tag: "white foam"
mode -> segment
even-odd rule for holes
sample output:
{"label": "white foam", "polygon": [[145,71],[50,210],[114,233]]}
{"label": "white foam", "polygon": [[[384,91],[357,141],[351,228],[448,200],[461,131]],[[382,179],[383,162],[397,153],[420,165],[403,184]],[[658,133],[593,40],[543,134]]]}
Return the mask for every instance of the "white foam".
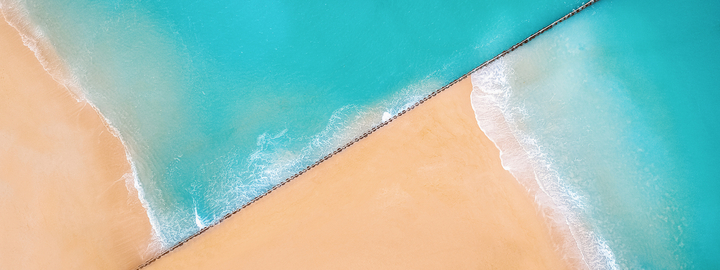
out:
{"label": "white foam", "polygon": [[158,230],[158,222],[154,217],[148,203],[143,196],[145,196],[137,175],[137,170],[135,165],[131,158],[129,150],[125,141],[119,132],[103,114],[99,110],[96,106],[87,100],[83,92],[82,87],[78,80],[69,70],[65,63],[57,54],[52,44],[46,37],[43,31],[40,27],[33,23],[26,8],[26,4],[24,0],[0,0],[0,12],[8,24],[17,30],[21,37],[24,45],[32,51],[44,69],[56,82],[65,87],[69,94],[78,102],[84,102],[92,107],[92,108],[103,120],[103,124],[107,127],[111,134],[119,139],[124,147],[126,158],[131,166],[131,176],[123,175],[129,194],[137,194],[142,205],[145,209],[153,230],[151,237],[152,240],[142,256],[147,257],[152,256],[160,250],[163,245]]}
{"label": "white foam", "polygon": [[500,150],[502,165],[508,171],[535,196],[536,201],[554,229],[566,236],[561,248],[570,261],[581,261],[583,265],[576,267],[592,269],[616,269],[617,265],[612,251],[601,236],[590,230],[588,225],[584,223],[580,212],[574,210],[585,207],[584,198],[567,186],[556,169],[552,159],[548,157],[546,150],[541,147],[533,135],[521,131],[529,114],[523,104],[512,99],[514,93],[511,84],[515,71],[502,58],[471,75],[473,89],[471,100],[478,125]]}
{"label": "white foam", "polygon": [[[308,138],[300,138],[292,137],[289,130],[283,130],[276,133],[264,133],[257,137],[257,149],[247,157],[243,152],[231,153],[215,161],[225,165],[224,173],[212,181],[217,181],[212,190],[207,193],[205,200],[213,215],[213,223],[227,213],[233,212],[244,203],[260,195],[271,186],[275,185],[340,147],[357,138],[374,127],[388,120],[401,111],[410,107],[432,91],[440,87],[440,82],[429,78],[405,87],[389,98],[368,106],[347,105],[333,112],[326,125],[322,131]],[[174,236],[166,236],[167,240]]]}
{"label": "white foam", "polygon": [[388,121],[392,116],[389,112],[384,112],[382,116],[382,122]]}
{"label": "white foam", "polygon": [[41,64],[46,72],[57,82],[66,88],[73,97],[79,102],[85,100],[81,87],[77,80],[68,69],[64,62],[57,54],[54,48],[40,27],[33,23],[25,6],[25,1],[21,0],[0,0],[0,11],[8,24],[17,30],[21,37],[24,45],[30,49]]}
{"label": "white foam", "polygon": [[205,226],[199,216],[197,211],[197,207],[194,208],[195,222],[195,223],[199,230],[200,229],[204,228]]}

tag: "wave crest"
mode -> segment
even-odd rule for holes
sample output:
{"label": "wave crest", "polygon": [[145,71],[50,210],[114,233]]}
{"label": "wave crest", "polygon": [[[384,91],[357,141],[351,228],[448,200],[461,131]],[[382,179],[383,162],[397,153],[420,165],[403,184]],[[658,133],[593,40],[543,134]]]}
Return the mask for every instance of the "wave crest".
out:
{"label": "wave crest", "polygon": [[552,230],[559,233],[554,240],[559,249],[563,251],[567,260],[574,268],[595,269],[617,269],[614,254],[602,237],[589,229],[581,214],[586,205],[584,198],[565,184],[552,160],[547,154],[547,150],[542,148],[535,137],[524,129],[528,114],[522,103],[513,99],[513,91],[511,83],[516,71],[502,58],[471,74],[473,88],[471,100],[477,123],[481,129],[499,149],[502,166],[512,174],[534,197]]}

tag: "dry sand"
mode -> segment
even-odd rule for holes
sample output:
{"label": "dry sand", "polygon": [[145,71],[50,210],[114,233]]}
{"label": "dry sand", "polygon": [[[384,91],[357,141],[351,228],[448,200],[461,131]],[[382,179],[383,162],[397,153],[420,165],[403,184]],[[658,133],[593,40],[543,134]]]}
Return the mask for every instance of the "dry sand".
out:
{"label": "dry sand", "polygon": [[54,81],[42,67],[32,52],[24,46],[17,31],[1,19],[0,24],[0,221],[0,269],[131,269],[150,257],[146,252],[151,240],[151,228],[147,216],[136,195],[126,188],[126,178],[130,176],[131,170],[120,140],[112,135],[97,112],[85,102],[77,102],[66,89]]}
{"label": "dry sand", "polygon": [[[471,82],[466,79],[325,162],[148,266],[147,269],[563,269],[570,268],[552,241],[550,232],[530,195],[500,164],[498,150],[477,126],[470,103]],[[77,102],[44,71],[30,50],[23,45],[17,32],[3,20],[0,24],[0,221],[0,269],[130,269],[148,259],[151,230],[146,214],[133,191],[125,186],[130,170],[121,142],[109,132],[100,116],[86,102]]]}
{"label": "dry sand", "polygon": [[470,103],[471,81],[466,79],[356,144],[149,265],[146,269],[568,269],[568,265],[551,240],[550,232],[530,195],[500,164],[498,148],[478,129]]}

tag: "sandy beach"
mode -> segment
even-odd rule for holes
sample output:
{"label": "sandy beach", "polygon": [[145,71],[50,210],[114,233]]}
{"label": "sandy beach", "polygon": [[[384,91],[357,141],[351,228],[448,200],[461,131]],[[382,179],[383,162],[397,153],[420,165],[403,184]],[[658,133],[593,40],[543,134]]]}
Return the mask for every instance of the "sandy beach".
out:
{"label": "sandy beach", "polygon": [[[500,164],[499,151],[477,126],[470,103],[471,81],[465,79],[342,152],[151,264],[146,269],[387,269],[569,269],[574,264],[561,254],[531,196]],[[22,41],[16,30],[3,20],[0,24],[0,197],[0,217],[5,223],[0,228],[0,269],[132,269],[153,256],[151,229],[146,213],[132,187],[126,186],[131,177],[131,170],[121,143],[106,126],[102,117],[86,102],[77,102],[65,88],[53,80]]]}
{"label": "sandy beach", "polygon": [[111,134],[102,117],[86,102],[78,102],[44,70],[32,51],[24,46],[19,33],[2,19],[0,23],[0,219],[4,223],[0,227],[0,269],[132,269],[152,255],[148,248],[151,243],[151,227],[146,213],[132,187],[128,189],[125,182],[131,178],[131,169],[120,140]]}
{"label": "sandy beach", "polygon": [[470,104],[471,82],[467,78],[337,155],[152,263],[145,269],[299,269],[569,269],[572,262],[565,261],[553,243],[550,232],[530,195],[500,164],[499,151],[478,127]]}

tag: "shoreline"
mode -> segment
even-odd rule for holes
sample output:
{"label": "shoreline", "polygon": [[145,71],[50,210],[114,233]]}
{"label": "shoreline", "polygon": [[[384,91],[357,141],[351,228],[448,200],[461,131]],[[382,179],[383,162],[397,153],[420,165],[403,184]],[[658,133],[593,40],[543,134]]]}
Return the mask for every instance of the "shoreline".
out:
{"label": "shoreline", "polygon": [[[480,68],[481,68],[488,63],[493,61],[498,58],[501,57],[506,54],[506,53],[515,49],[521,45],[525,43],[526,43],[533,38],[538,34],[543,32],[553,26],[559,22],[576,13],[577,9],[570,14],[567,15],[561,19],[557,21],[551,25],[543,29],[537,33],[533,35],[527,39],[519,43],[508,50],[504,52],[487,62],[475,69],[469,73],[463,76],[459,79],[444,87],[440,90],[435,92],[439,93],[439,92],[444,90],[455,84],[459,80],[463,79],[465,80],[469,80],[468,75],[469,74],[475,71]],[[113,133],[117,133],[115,132],[113,127],[107,122],[107,119],[104,119],[103,124],[104,124],[106,129],[110,132]],[[317,166],[321,166],[320,162],[326,161],[327,163],[327,158],[322,158],[324,159],[321,159],[309,168],[313,168]],[[378,128],[384,126],[396,118],[400,115],[405,114],[403,113],[400,114],[393,117],[389,122],[385,122],[379,126],[378,127]],[[99,114],[92,104],[90,104],[85,101],[80,101],[82,104],[82,102],[87,103],[84,106],[88,105],[94,109],[97,114]],[[196,235],[198,235],[201,233],[205,232],[209,227],[205,227],[205,228],[199,231]],[[257,199],[264,197],[267,193],[265,194],[260,196],[254,200],[249,203],[254,203]],[[306,173],[306,174],[312,171],[304,170],[299,174]],[[583,8],[589,4],[593,3],[595,1],[594,0],[583,6]],[[121,140],[121,138],[116,134],[115,135],[116,139]],[[129,164],[131,162],[126,154],[126,158]],[[286,183],[290,180],[294,178],[294,177],[283,182],[284,185]],[[408,108],[408,114],[410,109],[414,109],[415,107],[416,106],[412,106],[409,110]],[[373,127],[372,132],[374,132],[378,129],[374,128]],[[64,89],[68,92],[70,93],[73,92],[68,90],[70,89]],[[275,189],[280,186],[276,186],[271,190],[275,190]],[[229,215],[225,217],[227,218],[223,218],[223,220],[230,217],[230,215]],[[212,226],[217,225],[220,223],[215,223],[217,224],[211,225]],[[334,153],[339,154],[339,151],[337,151]],[[436,93],[435,93],[430,96],[435,96]],[[345,149],[343,146],[340,150]],[[174,247],[169,250],[170,251],[174,249]],[[238,212],[236,210],[233,214]],[[364,136],[360,138],[364,138],[366,136]],[[132,175],[131,171],[129,175]],[[102,118],[102,115],[99,116]],[[354,142],[358,142],[357,140]],[[188,239],[192,239],[192,236],[191,238]],[[129,165],[132,166],[132,164]],[[124,148],[124,143],[123,146]]]}
{"label": "shoreline", "polygon": [[456,268],[480,267],[570,269],[579,264],[563,254],[553,232],[527,190],[501,165],[499,151],[478,127],[470,102],[471,82],[467,77],[413,110],[406,112],[404,116],[348,148],[301,174],[296,181],[287,182],[264,199],[259,200],[199,235],[144,267],[148,269],[186,269],[230,267],[241,263],[251,268],[333,268],[342,265],[351,268],[436,268],[442,266]]}
{"label": "shoreline", "polygon": [[150,223],[135,190],[132,169],[123,143],[109,124],[95,108],[53,77],[37,57],[40,52],[32,51],[16,28],[6,21],[4,12],[0,30],[3,61],[0,65],[1,104],[0,129],[0,178],[3,184],[0,188],[3,198],[0,214],[7,223],[3,226],[0,265],[10,268],[58,267],[63,268],[129,268],[156,254]]}
{"label": "shoreline", "polygon": [[[320,159],[311,165],[274,186],[268,191],[244,204],[236,210],[227,214],[217,221],[204,227],[194,234],[183,240],[171,247],[163,251],[157,256],[139,265],[138,269],[144,268],[160,258],[170,253],[181,246],[185,243],[202,234],[211,228],[221,223],[275,190],[297,178],[308,171],[324,162],[334,155],[365,138],[370,134],[383,127],[404,114],[417,107],[426,101],[463,80],[470,80],[471,75],[527,43],[541,34],[551,29],[560,23],[579,13],[600,0],[589,0],[579,7],[574,9],[567,14],[541,29],[490,59],[486,61],[453,81],[424,97],[413,105],[375,126],[367,132],[358,137],[346,144],[341,146],[333,152]],[[554,231],[550,233],[556,238],[564,240],[557,240],[564,243],[568,243],[567,237],[573,238],[572,242],[576,241],[572,235],[568,236]],[[582,257],[575,250],[568,253],[571,258]],[[548,225],[554,227],[563,226],[547,219]],[[548,209],[553,213],[556,209]],[[557,246],[564,246],[564,244],[557,244]],[[561,232],[566,229],[560,228]]]}
{"label": "shoreline", "polygon": [[[77,102],[87,102],[97,111],[93,104],[89,103],[85,98],[80,86],[72,79],[73,77],[64,62],[59,56],[50,43],[44,36],[43,33],[35,29],[24,8],[23,4],[15,2],[4,4],[0,2],[0,16],[2,16],[5,24],[11,26],[20,35],[23,45],[33,53],[37,61],[51,78],[66,89]],[[103,115],[104,120],[108,123],[107,119]]]}

